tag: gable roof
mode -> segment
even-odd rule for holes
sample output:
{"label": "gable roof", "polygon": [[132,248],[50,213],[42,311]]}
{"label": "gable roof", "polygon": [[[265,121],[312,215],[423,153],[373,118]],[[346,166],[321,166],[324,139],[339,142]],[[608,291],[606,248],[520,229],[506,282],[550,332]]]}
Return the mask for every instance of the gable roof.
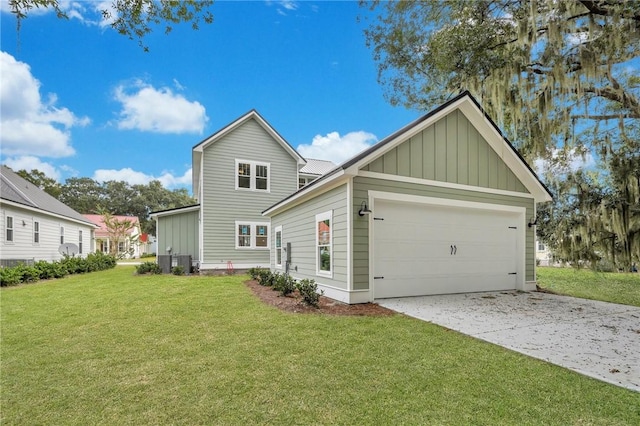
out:
{"label": "gable roof", "polygon": [[[85,218],[98,226],[98,228],[95,232],[95,237],[105,237],[109,235],[107,228],[104,222],[104,218],[102,215],[94,214],[82,214]],[[125,221],[130,221],[134,226],[126,233],[129,235],[134,235],[140,233],[140,225],[138,217],[134,216],[114,215],[112,217],[120,222]]]}
{"label": "gable roof", "polygon": [[457,109],[461,111],[518,178],[534,198],[536,202],[552,201],[552,195],[549,190],[540,180],[533,170],[484,110],[473,96],[468,91],[464,91],[439,107],[422,116],[353,157],[306,186],[265,210],[262,214],[269,214],[295,200],[304,197],[322,189],[341,176],[355,176],[360,168],[374,160]]}
{"label": "gable roof", "polygon": [[254,108],[231,123],[214,133],[197,144],[192,149],[192,181],[193,195],[197,198],[199,193],[201,169],[200,165],[203,151],[208,146],[218,141],[225,136],[245,123],[250,120],[254,120],[277,142],[282,146],[284,150],[296,160],[299,165],[305,165],[307,161],[276,131]]}
{"label": "gable roof", "polygon": [[330,171],[337,166],[333,162],[326,160],[310,159],[306,158],[307,163],[298,172],[302,174],[307,174],[320,176]]}
{"label": "gable roof", "polygon": [[23,207],[28,209],[46,212],[52,215],[61,217],[95,227],[96,225],[71,208],[17,174],[7,166],[2,165],[0,168],[0,198],[5,202]]}

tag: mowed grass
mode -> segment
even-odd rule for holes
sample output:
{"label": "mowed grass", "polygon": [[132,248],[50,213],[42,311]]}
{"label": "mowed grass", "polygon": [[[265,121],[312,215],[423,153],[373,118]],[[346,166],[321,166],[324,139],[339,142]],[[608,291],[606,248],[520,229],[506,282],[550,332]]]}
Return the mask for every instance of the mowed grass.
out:
{"label": "mowed grass", "polygon": [[539,286],[553,291],[560,294],[583,298],[636,306],[640,306],[640,273],[614,273],[596,272],[586,269],[543,267],[537,267],[537,281]]}
{"label": "mowed grass", "polygon": [[178,424],[190,425],[297,424],[399,425],[404,424],[605,425],[640,424],[640,395],[445,329],[431,324],[399,315],[388,317],[342,317],[285,313],[261,303],[243,283],[245,276],[222,277],[134,276],[132,266],[120,266],[113,270],[1,290],[1,425]]}

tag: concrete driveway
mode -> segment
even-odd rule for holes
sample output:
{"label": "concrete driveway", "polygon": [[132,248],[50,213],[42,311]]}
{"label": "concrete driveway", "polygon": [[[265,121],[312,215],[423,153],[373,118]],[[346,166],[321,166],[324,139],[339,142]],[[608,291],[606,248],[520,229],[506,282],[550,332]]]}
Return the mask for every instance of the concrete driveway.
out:
{"label": "concrete driveway", "polygon": [[640,308],[629,306],[536,292],[509,292],[478,293],[386,299],[375,300],[380,305],[416,318],[431,322],[530,356],[550,362],[606,382],[640,392]]}

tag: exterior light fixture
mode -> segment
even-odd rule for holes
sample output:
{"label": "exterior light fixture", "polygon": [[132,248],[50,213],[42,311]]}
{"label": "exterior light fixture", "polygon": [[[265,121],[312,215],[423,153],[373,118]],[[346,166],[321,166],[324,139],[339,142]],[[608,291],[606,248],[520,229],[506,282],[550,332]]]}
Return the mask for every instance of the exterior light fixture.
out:
{"label": "exterior light fixture", "polygon": [[528,222],[528,227],[530,227],[530,228],[536,225],[537,223],[537,218],[538,220],[537,216],[535,217],[530,219],[529,224]]}
{"label": "exterior light fixture", "polygon": [[373,212],[367,207],[366,201],[362,201],[360,209],[358,213],[361,217],[365,215],[365,214],[369,214]]}

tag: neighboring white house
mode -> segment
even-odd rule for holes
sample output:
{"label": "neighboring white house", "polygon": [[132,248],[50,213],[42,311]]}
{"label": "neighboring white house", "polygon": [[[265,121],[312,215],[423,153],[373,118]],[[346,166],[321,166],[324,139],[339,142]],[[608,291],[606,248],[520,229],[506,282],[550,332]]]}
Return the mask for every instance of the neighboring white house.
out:
{"label": "neighboring white house", "polygon": [[50,261],[62,259],[59,249],[62,244],[73,243],[78,249],[78,255],[83,257],[94,251],[93,236],[96,225],[77,212],[18,175],[6,166],[1,166],[0,205],[0,226],[2,230],[0,259],[3,266],[9,266],[21,262],[28,263],[41,260]]}
{"label": "neighboring white house", "polygon": [[86,219],[97,225],[98,229],[94,232],[96,250],[108,254],[113,252],[117,257],[132,258],[138,258],[142,254],[141,250],[142,246],[140,239],[142,234],[139,219],[135,216],[113,215],[113,219],[122,222],[127,221],[131,223],[131,228],[127,231],[125,236],[114,241],[104,222],[104,216],[95,214],[82,214]]}
{"label": "neighboring white house", "polygon": [[157,222],[158,254],[191,255],[194,262],[199,264],[200,271],[245,270],[254,266],[269,267],[271,240],[270,220],[260,214],[264,209],[308,184],[336,165],[328,161],[304,159],[254,109],[193,147],[193,193],[199,204],[191,206],[151,213]]}
{"label": "neighboring white house", "polygon": [[551,253],[545,243],[538,239],[536,239],[536,259],[537,263],[541,266],[552,266],[552,258]]}

